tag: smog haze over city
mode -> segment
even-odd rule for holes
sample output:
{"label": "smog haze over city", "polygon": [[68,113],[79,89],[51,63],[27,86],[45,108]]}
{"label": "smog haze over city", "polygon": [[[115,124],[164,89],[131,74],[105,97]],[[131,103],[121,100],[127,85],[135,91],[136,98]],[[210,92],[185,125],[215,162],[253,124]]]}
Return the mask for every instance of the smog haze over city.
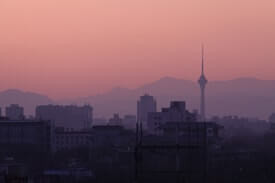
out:
{"label": "smog haze over city", "polygon": [[0,183],[89,183],[119,182],[124,183],[234,183],[275,182],[275,86],[275,0],[269,0],[87,0],[0,0]]}

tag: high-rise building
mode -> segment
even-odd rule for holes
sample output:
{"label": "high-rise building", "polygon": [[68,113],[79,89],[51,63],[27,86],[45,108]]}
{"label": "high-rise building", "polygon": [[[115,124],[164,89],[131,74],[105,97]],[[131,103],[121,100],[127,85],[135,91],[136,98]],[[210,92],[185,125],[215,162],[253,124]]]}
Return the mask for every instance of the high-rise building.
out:
{"label": "high-rise building", "polygon": [[39,119],[45,120],[49,120],[54,122],[55,126],[59,127],[63,127],[66,129],[73,129],[77,130],[79,129],[90,128],[92,124],[93,120],[93,109],[90,105],[80,106],[70,105],[66,106],[56,105],[41,105],[43,106],[38,106],[36,109],[36,118]]}
{"label": "high-rise building", "polygon": [[140,97],[140,99],[137,103],[137,121],[140,122],[147,123],[148,115],[148,113],[152,112],[156,112],[157,110],[157,106],[156,101],[153,96],[151,96],[147,94],[144,94],[146,95]]}
{"label": "high-rise building", "polygon": [[198,81],[198,82],[200,86],[201,93],[200,102],[200,119],[201,121],[205,121],[206,116],[205,111],[205,88],[208,81],[207,80],[204,74],[204,48],[202,45],[202,62],[201,71],[201,75]]}
{"label": "high-rise building", "polygon": [[21,120],[25,118],[24,115],[24,108],[20,106],[17,104],[11,104],[10,106],[6,107],[5,111],[6,115],[7,118],[11,120]]}

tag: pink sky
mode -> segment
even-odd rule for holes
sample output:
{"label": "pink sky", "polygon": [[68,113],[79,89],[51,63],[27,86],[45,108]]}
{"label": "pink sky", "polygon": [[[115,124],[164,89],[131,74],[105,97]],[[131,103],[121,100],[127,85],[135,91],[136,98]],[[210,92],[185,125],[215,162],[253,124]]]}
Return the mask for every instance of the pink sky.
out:
{"label": "pink sky", "polygon": [[198,80],[200,69],[200,43],[204,42],[206,49],[206,73],[209,80],[220,80],[251,76],[263,79],[275,79],[275,0],[270,0],[0,0],[0,90],[15,88],[43,93],[55,98],[74,97],[105,92],[115,86],[134,88],[145,83],[156,80],[164,76],[168,76],[193,80]]}

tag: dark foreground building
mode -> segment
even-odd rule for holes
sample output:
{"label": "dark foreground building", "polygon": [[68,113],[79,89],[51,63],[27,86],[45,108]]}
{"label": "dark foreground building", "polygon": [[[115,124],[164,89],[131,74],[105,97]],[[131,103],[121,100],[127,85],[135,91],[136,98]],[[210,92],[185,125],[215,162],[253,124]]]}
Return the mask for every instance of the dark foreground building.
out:
{"label": "dark foreground building", "polygon": [[14,155],[24,153],[46,153],[51,151],[51,147],[53,138],[53,130],[51,122],[47,121],[19,120],[0,120],[0,153],[3,155],[9,155],[7,156]]}
{"label": "dark foreground building", "polygon": [[25,174],[29,176],[40,173],[49,161],[51,155],[52,147],[53,135],[53,130],[51,122],[47,121],[20,120],[19,120],[0,120],[0,165],[7,164],[2,162],[6,158],[15,160],[11,164],[20,164],[25,170]]}

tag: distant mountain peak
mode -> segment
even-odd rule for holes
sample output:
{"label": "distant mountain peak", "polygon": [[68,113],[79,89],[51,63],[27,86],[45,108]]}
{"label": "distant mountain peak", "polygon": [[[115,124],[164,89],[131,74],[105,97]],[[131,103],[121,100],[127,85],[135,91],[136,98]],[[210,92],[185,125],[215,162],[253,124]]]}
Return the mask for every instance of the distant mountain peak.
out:
{"label": "distant mountain peak", "polygon": [[40,93],[31,92],[27,91],[25,91],[18,89],[6,89],[8,90],[0,91],[1,96],[2,95],[12,95],[17,96],[21,95],[20,96],[24,95],[33,96],[38,96],[48,98],[50,101],[49,97]]}
{"label": "distant mountain peak", "polygon": [[152,86],[163,85],[163,86],[168,85],[176,85],[186,83],[184,84],[191,83],[193,84],[194,82],[190,80],[181,79],[168,76],[167,76],[160,78],[161,79],[155,81],[151,83],[149,83],[143,86],[144,87]]}
{"label": "distant mountain peak", "polygon": [[118,86],[113,88],[112,89],[111,91],[114,92],[129,91],[129,89],[127,88],[122,87]]}
{"label": "distant mountain peak", "polygon": [[0,106],[3,107],[7,106],[11,104],[19,104],[19,105],[24,107],[25,111],[25,114],[29,115],[30,114],[34,114],[35,107],[38,105],[47,104],[53,103],[53,101],[47,96],[39,94],[40,93],[27,92],[17,89],[6,89],[8,90],[1,91],[0,94]]}
{"label": "distant mountain peak", "polygon": [[255,77],[240,77],[232,80],[233,81],[256,81],[261,80]]}
{"label": "distant mountain peak", "polygon": [[164,82],[175,81],[188,81],[186,80],[177,78],[169,76],[164,76],[166,77],[163,77],[156,81],[156,82],[160,82],[160,81]]}
{"label": "distant mountain peak", "polygon": [[8,89],[1,92],[4,93],[22,93],[24,92],[18,89]]}
{"label": "distant mountain peak", "polygon": [[165,76],[163,77],[162,77],[158,80],[172,80],[176,79],[176,78],[169,76]]}

